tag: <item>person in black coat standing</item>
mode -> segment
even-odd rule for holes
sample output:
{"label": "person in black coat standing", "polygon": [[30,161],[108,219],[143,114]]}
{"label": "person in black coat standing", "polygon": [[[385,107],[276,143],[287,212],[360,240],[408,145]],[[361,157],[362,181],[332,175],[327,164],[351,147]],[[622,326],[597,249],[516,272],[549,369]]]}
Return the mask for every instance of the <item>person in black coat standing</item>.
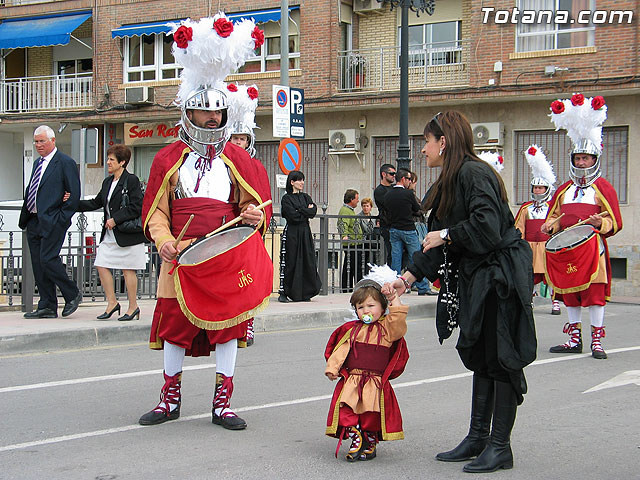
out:
{"label": "person in black coat standing", "polygon": [[[121,308],[115,296],[114,283],[111,269],[122,269],[126,285],[129,305],[126,313],[118,318],[119,321],[127,321],[140,316],[140,310],[137,304],[137,283],[136,270],[145,268],[146,262],[144,243],[146,239],[141,228],[138,232],[132,233],[122,231],[118,226],[130,220],[141,218],[143,193],[138,177],[125,170],[131,158],[131,150],[124,145],[114,145],[107,150],[107,164],[109,176],[104,180],[100,191],[96,197],[90,200],[80,200],[77,211],[90,211],[103,208],[105,221],[102,230],[95,263],[108,304],[105,312],[97,317],[100,321],[110,318],[116,310],[119,314]],[[123,205],[123,197],[125,190],[128,197],[128,204]]]}
{"label": "person in black coat standing", "polygon": [[441,342],[450,336],[456,324],[461,327],[456,348],[465,367],[474,372],[469,433],[455,449],[437,454],[436,460],[451,462],[474,460],[462,468],[466,472],[487,472],[513,468],[513,456],[510,444],[510,435],[515,422],[517,406],[522,403],[527,387],[523,369],[536,358],[537,344],[531,301],[533,283],[532,250],[515,227],[504,184],[493,168],[478,158],[474,151],[472,129],[467,119],[460,112],[450,111],[437,114],[426,126],[424,132],[426,143],[422,150],[429,168],[442,167],[442,172],[427,194],[422,210],[430,211],[427,234],[422,243],[423,250],[413,254],[413,262],[402,276],[389,285],[402,295],[416,279],[440,280],[441,286],[436,318],[436,325]]}
{"label": "person in black coat standing", "polygon": [[[25,193],[25,198],[19,218],[19,228],[26,231],[36,285],[40,297],[36,311],[25,313],[24,318],[57,318],[57,304],[56,285],[66,300],[61,316],[71,315],[78,307],[82,299],[82,295],[75,283],[68,277],[59,255],[67,231],[79,200],[80,190],[80,181],[76,162],[56,148],[55,132],[48,126],[44,125],[37,128],[34,133],[34,142],[36,150],[40,156],[34,163],[30,180]],[[64,192],[70,193],[67,202],[63,201]]]}
{"label": "person in black coat standing", "polygon": [[309,225],[309,219],[316,217],[317,207],[310,196],[302,191],[304,184],[304,174],[299,171],[292,171],[288,174],[286,188],[287,193],[281,198],[281,212],[287,223],[283,236],[285,240],[283,295],[279,300],[287,302],[287,298],[296,301],[308,301],[319,293],[321,286],[321,281],[317,269],[314,240]]}

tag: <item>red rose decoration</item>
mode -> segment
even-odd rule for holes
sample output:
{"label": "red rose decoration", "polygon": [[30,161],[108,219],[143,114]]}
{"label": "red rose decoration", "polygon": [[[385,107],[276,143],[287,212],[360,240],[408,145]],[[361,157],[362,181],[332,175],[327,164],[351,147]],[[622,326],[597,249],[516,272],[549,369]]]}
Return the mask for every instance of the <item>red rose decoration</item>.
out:
{"label": "red rose decoration", "polygon": [[584,95],[580,94],[574,94],[571,98],[571,102],[573,106],[579,106],[583,105],[584,101]]}
{"label": "red rose decoration", "polygon": [[176,31],[173,35],[174,40],[178,47],[184,49],[188,47],[188,42],[192,40],[193,36],[193,32],[192,28],[182,25]]}
{"label": "red rose decoration", "polygon": [[261,47],[264,43],[264,32],[261,30],[256,26],[253,31],[251,35],[254,40],[255,44],[255,49],[257,49]]}
{"label": "red rose decoration", "polygon": [[605,105],[605,101],[603,97],[601,96],[597,96],[592,99],[591,104],[591,105],[594,110],[598,110],[604,106]]}
{"label": "red rose decoration", "polygon": [[247,90],[247,93],[250,99],[253,100],[257,98],[258,98],[258,92],[257,88],[253,87],[249,87]]}
{"label": "red rose decoration", "polygon": [[231,92],[237,92],[238,90],[237,86],[234,84],[232,83],[227,85],[227,89]]}
{"label": "red rose decoration", "polygon": [[537,149],[533,146],[528,149],[527,153],[532,156],[535,156],[537,152]]}
{"label": "red rose decoration", "polygon": [[224,38],[228,37],[232,33],[234,28],[233,23],[224,18],[218,18],[214,23],[214,28],[218,34],[220,36]]}
{"label": "red rose decoration", "polygon": [[556,100],[551,103],[551,109],[554,114],[559,114],[563,112],[564,112],[565,108],[563,102]]}
{"label": "red rose decoration", "polygon": [[501,165],[504,163],[504,158],[502,156],[498,156],[498,160]]}

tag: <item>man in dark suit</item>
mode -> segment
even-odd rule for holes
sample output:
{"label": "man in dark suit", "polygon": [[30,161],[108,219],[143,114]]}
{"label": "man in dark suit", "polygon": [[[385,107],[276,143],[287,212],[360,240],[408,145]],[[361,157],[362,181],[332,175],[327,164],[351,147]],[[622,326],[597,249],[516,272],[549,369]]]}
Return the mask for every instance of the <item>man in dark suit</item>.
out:
{"label": "man in dark suit", "polygon": [[[67,230],[71,224],[71,219],[78,206],[80,191],[80,180],[75,160],[56,149],[55,132],[49,127],[44,125],[37,128],[34,133],[34,145],[40,157],[35,161],[19,219],[19,227],[26,231],[36,285],[38,289],[40,298],[36,311],[25,313],[25,318],[57,318],[57,304],[56,285],[59,288],[66,301],[62,316],[71,315],[78,307],[82,299],[82,295],[75,283],[69,279],[59,255]],[[62,202],[65,191],[70,193],[69,200]]]}

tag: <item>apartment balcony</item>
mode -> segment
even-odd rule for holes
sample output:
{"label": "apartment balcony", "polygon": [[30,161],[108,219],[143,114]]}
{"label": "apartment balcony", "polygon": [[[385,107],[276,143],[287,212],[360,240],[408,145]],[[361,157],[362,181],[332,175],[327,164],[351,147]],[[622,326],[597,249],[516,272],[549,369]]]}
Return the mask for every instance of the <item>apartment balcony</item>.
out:
{"label": "apartment balcony", "polygon": [[45,111],[61,111],[83,109],[93,107],[93,74],[84,74],[62,75],[19,78],[2,80],[1,84],[0,113],[21,113]]}
{"label": "apartment balcony", "polygon": [[[470,50],[468,41],[451,41],[419,45],[412,45],[409,49],[409,90],[442,89],[469,85],[469,64]],[[338,60],[339,76],[338,92],[396,91],[400,89],[400,47],[382,47],[375,49],[364,49],[339,52]]]}

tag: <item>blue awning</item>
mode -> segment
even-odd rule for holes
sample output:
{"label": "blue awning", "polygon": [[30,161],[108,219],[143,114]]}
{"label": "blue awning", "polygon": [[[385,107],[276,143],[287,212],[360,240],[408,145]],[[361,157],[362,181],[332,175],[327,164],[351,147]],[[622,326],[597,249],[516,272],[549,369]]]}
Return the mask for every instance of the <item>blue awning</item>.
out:
{"label": "blue awning", "polygon": [[130,25],[124,25],[118,28],[112,30],[112,38],[119,38],[137,36],[166,33],[168,33],[172,30],[168,23],[179,23],[183,20],[169,20],[163,21],[149,23]]}
{"label": "blue awning", "polygon": [[[239,21],[243,19],[253,19],[255,23],[264,23],[272,21],[280,21],[281,15],[281,8],[272,9],[230,14],[227,15],[228,19],[235,21]],[[299,9],[299,6],[293,6],[288,9],[290,14],[291,11]]]}
{"label": "blue awning", "polygon": [[74,12],[59,15],[14,19],[5,19],[0,25],[0,48],[7,49],[38,47],[57,45],[65,45],[69,43],[71,33],[92,16],[92,12]]}

